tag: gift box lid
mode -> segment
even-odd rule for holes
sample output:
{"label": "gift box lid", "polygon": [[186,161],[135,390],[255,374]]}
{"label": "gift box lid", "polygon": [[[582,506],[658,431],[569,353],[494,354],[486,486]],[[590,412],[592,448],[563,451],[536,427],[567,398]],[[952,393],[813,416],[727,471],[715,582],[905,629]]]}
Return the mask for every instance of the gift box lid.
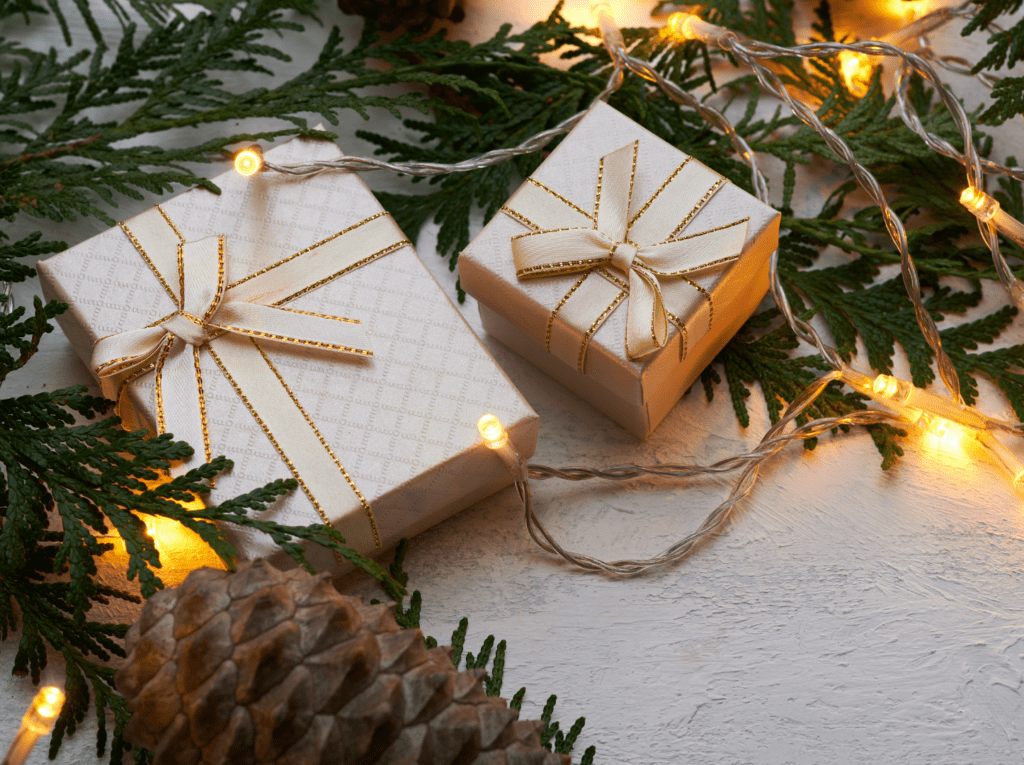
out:
{"label": "gift box lid", "polygon": [[[626,352],[627,300],[625,296],[590,337],[585,356],[585,375],[631,406],[639,407],[678,385],[682,368],[711,358],[696,359],[687,346],[696,346],[698,338],[736,328],[746,318],[767,291],[767,262],[777,243],[780,214],[606,104],[597,103],[460,255],[460,279],[465,290],[520,330],[535,344],[545,348],[558,321],[550,322],[580,281],[580,273],[519,279],[512,250],[512,240],[534,230],[517,210],[516,198],[530,185],[562,200],[551,203],[573,208],[596,220],[599,170],[614,152],[636,145],[628,214],[635,222],[648,202],[670,184],[682,167],[700,186],[689,195],[700,202],[679,211],[680,237],[722,230],[746,219],[746,234],[739,259],[689,273],[686,279],[694,297],[690,313],[676,317],[688,329],[685,334],[670,320],[667,341],[661,349],[639,360],[631,359]],[[625,274],[605,267],[614,287],[616,277],[624,288]]]}
{"label": "gift box lid", "polygon": [[[534,452],[538,419],[397,229],[398,242],[287,303],[288,310],[361,320],[373,357],[332,355],[316,348],[297,349],[265,338],[259,344],[283,381],[374,512],[379,545],[385,546],[432,523],[510,482],[506,468],[480,442],[475,423],[482,414],[492,412],[503,420],[518,451],[526,458]],[[231,170],[213,179],[221,195],[197,187],[155,207],[185,243],[225,234],[227,282],[239,282],[385,212],[356,173],[333,172],[306,179],[265,172],[248,179]],[[140,255],[131,235],[146,212],[39,264],[44,293],[72,306],[58,320],[84,363],[92,370],[93,346],[105,336],[151,325],[177,309],[171,293]],[[217,503],[278,478],[293,477],[275,445],[208,352],[197,355],[208,414],[210,451],[234,459],[234,468],[219,477],[209,500]],[[266,153],[275,164],[331,159],[342,155],[333,142],[296,138]],[[264,517],[297,526],[321,521],[308,496],[298,490],[278,501]],[[133,406],[151,427],[156,423],[153,374],[147,374],[128,388]],[[348,496],[325,497],[320,500],[331,520],[364,513],[350,491]],[[241,532],[258,554],[273,553],[272,542]],[[202,455],[203,443],[191,444]]]}

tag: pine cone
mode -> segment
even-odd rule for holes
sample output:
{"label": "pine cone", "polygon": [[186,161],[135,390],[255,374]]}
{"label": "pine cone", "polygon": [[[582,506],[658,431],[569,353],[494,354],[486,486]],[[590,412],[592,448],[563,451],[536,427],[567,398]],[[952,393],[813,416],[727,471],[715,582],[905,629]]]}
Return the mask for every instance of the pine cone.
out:
{"label": "pine cone", "polygon": [[364,605],[361,599],[338,594],[326,573],[314,577],[299,569],[283,573],[260,559],[233,574],[204,567],[191,573],[179,588],[161,591],[151,597],[126,637],[127,657],[114,682],[134,713],[126,732],[129,741],[154,751],[154,765],[246,765],[253,762],[283,765],[399,765],[568,765],[569,756],[553,754],[540,745],[541,721],[520,721],[503,699],[486,696],[482,686],[483,670],[457,671],[446,648],[426,649],[420,630],[400,630],[393,617],[393,604]]}
{"label": "pine cone", "polygon": [[381,28],[389,31],[401,27],[412,29],[419,29],[431,26],[436,20],[449,20],[457,23],[465,17],[461,0],[338,0],[338,6],[343,13],[375,19]]}

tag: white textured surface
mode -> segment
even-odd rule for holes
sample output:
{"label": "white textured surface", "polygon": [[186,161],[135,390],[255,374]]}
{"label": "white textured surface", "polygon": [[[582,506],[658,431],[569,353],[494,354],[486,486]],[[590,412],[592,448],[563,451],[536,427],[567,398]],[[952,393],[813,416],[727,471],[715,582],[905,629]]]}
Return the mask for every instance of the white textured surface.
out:
{"label": "white textured surface", "polygon": [[[526,714],[535,717],[548,693],[559,693],[557,716],[565,729],[581,713],[589,720],[579,745],[597,744],[599,763],[641,765],[671,763],[980,763],[1000,765],[1024,761],[1024,607],[1022,502],[993,467],[926,453],[919,442],[909,438],[906,458],[886,475],[866,433],[824,439],[810,455],[793,448],[769,465],[763,479],[722,535],[681,566],[648,579],[612,581],[572,572],[531,547],[511,491],[495,496],[415,539],[406,562],[413,584],[424,593],[424,630],[444,640],[464,614],[471,618],[467,648],[474,651],[489,632],[509,641],[505,693],[527,686]],[[708,405],[698,389],[686,396],[647,443],[637,448],[634,439],[511,353],[484,339],[500,363],[542,417],[537,462],[555,464],[661,460],[714,460],[753,445],[766,426],[756,391],[750,405],[755,415],[749,430],[739,429],[724,390]],[[705,480],[686,487],[535,484],[540,515],[569,546],[605,556],[654,553],[693,527],[727,492],[727,480]],[[7,380],[2,395],[9,396],[89,379],[64,338],[55,333],[26,373]],[[8,738],[33,693],[29,681],[8,675],[17,642],[0,643],[0,731]],[[95,763],[93,727],[89,724],[63,748],[59,763]],[[426,230],[417,249],[452,295],[453,277],[432,254],[433,229]],[[94,221],[50,227],[53,234],[77,243],[105,227]],[[989,412],[1009,414],[1003,399],[986,388],[982,403]],[[369,177],[373,188],[406,188],[404,180]],[[43,45],[60,39],[47,27],[29,38]],[[124,203],[117,216],[127,217],[152,201]],[[1001,342],[1024,343],[1019,321]],[[1001,291],[987,288],[987,309],[1003,303]],[[337,130],[344,136],[365,125],[353,117]],[[349,154],[368,150],[354,139],[341,145]],[[26,285],[17,294],[24,305],[38,285]],[[314,27],[296,51],[326,33]],[[476,307],[468,302],[462,312],[476,327]],[[471,16],[469,35],[488,31]],[[128,608],[99,617],[132,618]],[[40,746],[30,762],[43,763],[46,749]],[[340,19],[325,10],[327,27]]]}

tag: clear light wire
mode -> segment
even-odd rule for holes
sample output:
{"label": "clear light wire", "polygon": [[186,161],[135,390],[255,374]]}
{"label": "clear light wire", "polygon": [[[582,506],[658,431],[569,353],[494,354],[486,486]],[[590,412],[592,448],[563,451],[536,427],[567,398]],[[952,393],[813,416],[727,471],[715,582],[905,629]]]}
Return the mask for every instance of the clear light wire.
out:
{"label": "clear light wire", "polygon": [[534,479],[559,478],[575,481],[597,478],[608,480],[628,480],[645,475],[684,478],[705,474],[720,474],[738,470],[742,471],[726,499],[708,515],[698,529],[679,540],[658,555],[645,559],[627,559],[607,562],[589,555],[565,550],[546,529],[534,512],[529,482],[517,479],[516,487],[524,506],[526,525],[531,536],[542,549],[581,569],[621,576],[633,576],[677,562],[691,554],[699,543],[725,524],[735,506],[750,493],[758,477],[762,464],[792,442],[818,437],[841,425],[865,425],[898,422],[898,415],[878,410],[862,410],[840,417],[823,418],[810,421],[788,433],[783,432],[824,390],[829,383],[842,377],[840,372],[831,372],[817,380],[788,406],[783,417],[766,432],[755,451],[730,457],[710,465],[667,464],[652,466],[627,465],[603,469],[580,467],[554,469],[532,464],[528,466],[529,476]]}
{"label": "clear light wire", "polygon": [[514,147],[496,149],[472,158],[449,164],[426,162],[392,162],[370,157],[347,156],[328,161],[314,161],[283,165],[264,161],[264,167],[268,170],[295,176],[311,177],[328,170],[348,170],[360,172],[383,170],[414,176],[424,177],[476,170],[504,163],[518,156],[535,152],[541,149],[556,137],[568,133],[588,112],[594,103],[603,102],[621,86],[624,74],[621,64],[617,61],[605,87],[595,98],[591,106],[567,118],[554,127],[533,136]]}

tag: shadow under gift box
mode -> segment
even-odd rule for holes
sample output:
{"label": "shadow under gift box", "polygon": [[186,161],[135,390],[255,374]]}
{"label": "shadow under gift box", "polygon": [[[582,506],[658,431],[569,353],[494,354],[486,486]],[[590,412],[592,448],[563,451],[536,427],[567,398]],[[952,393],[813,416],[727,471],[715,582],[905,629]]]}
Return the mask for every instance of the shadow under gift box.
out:
{"label": "shadow under gift box", "polygon": [[[373,520],[347,483],[336,495],[316,497],[329,520],[361,553],[375,555],[512,483],[508,469],[479,439],[476,421],[488,411],[501,418],[517,451],[526,459],[534,453],[539,419],[492,358],[407,242],[355,266],[286,303],[287,309],[361,321],[373,358],[291,345],[265,338],[232,340],[240,344],[257,342],[267,359],[327,447],[369,505]],[[266,172],[247,179],[232,171],[213,179],[222,194],[194,188],[159,205],[185,243],[224,234],[227,282],[235,283],[384,211],[356,173],[334,172],[303,180]],[[178,310],[169,285],[166,290],[127,234],[146,212],[39,264],[44,295],[71,305],[58,321],[83,362],[92,370],[93,347],[100,338],[151,325]],[[198,345],[211,454],[231,457],[235,466],[218,477],[207,501],[216,504],[279,478],[291,478],[299,455],[282,455],[266,433],[205,345]],[[278,501],[259,516],[292,526],[324,522],[301,487]],[[297,138],[267,152],[268,160],[282,164],[341,156],[333,142]],[[278,566],[291,561],[266,535],[229,525],[224,529],[244,560],[265,556]],[[157,420],[154,375],[151,371],[129,386],[126,394],[143,425],[154,431]],[[318,570],[336,565],[327,550],[316,546],[307,553]],[[191,443],[201,463],[204,443]]]}
{"label": "shadow under gift box", "polygon": [[[687,313],[678,314],[692,340],[684,342],[684,335],[671,320],[666,345],[640,361],[631,360],[625,351],[627,295],[593,334],[586,351],[584,373],[573,362],[546,350],[550,319],[580,279],[582,273],[517,279],[511,240],[532,230],[515,216],[515,194],[460,255],[459,268],[462,287],[478,300],[484,329],[638,437],[645,440],[756,308],[768,291],[768,261],[777,246],[780,214],[728,181],[718,187],[676,236],[680,238],[724,228],[747,218],[746,237],[737,260],[686,274],[694,297]],[[531,176],[536,187],[550,190],[584,213],[595,210],[599,164],[612,153],[637,142],[635,166],[628,213],[631,221],[688,157],[611,107],[597,103]],[[703,177],[719,177],[692,158],[687,167],[699,170]],[[609,272],[623,283],[627,275],[606,266]],[[680,209],[677,220],[683,221],[693,210]],[[701,320],[710,326],[705,332],[694,331]],[[569,261],[579,254],[566,250],[563,257]],[[552,326],[562,320],[556,314]]]}

